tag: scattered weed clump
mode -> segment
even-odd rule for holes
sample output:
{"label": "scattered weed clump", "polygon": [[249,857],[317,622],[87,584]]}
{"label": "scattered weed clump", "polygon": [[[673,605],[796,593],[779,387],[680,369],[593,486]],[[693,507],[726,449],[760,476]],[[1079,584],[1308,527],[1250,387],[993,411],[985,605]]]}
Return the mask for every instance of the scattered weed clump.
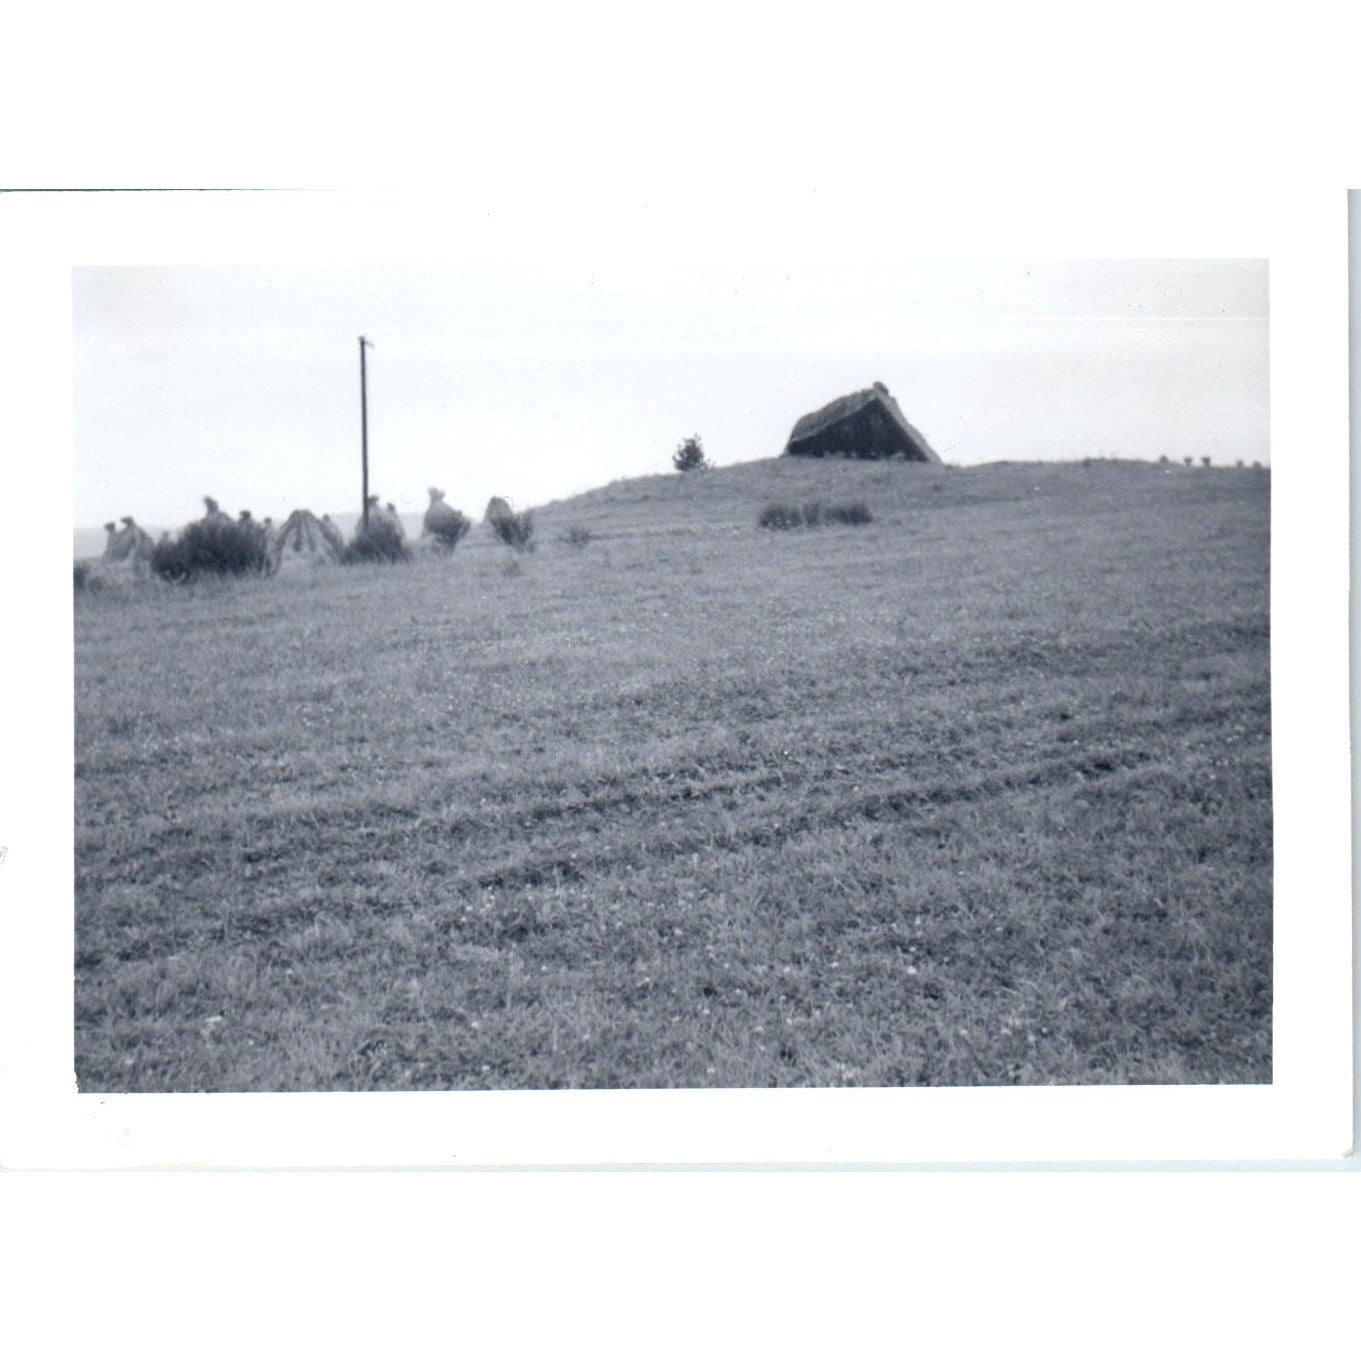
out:
{"label": "scattered weed clump", "polygon": [[349,565],[368,562],[392,563],[409,561],[411,556],[410,550],[398,528],[388,521],[381,519],[371,519],[367,527],[361,523],[356,529],[354,536],[346,546],[342,561]]}
{"label": "scattered weed clump", "polygon": [[250,573],[265,573],[268,569],[268,557],[264,539],[251,527],[236,521],[195,521],[186,526],[176,539],[163,539],[153,550],[151,564],[154,573],[166,580],[180,582],[211,576],[238,576]]}
{"label": "scattered weed clump", "polygon": [[560,537],[562,542],[574,548],[582,548],[600,537],[593,531],[576,523],[568,528]]}
{"label": "scattered weed clump", "polygon": [[766,505],[759,514],[757,522],[758,527],[768,529],[793,529],[803,526],[803,513],[801,507],[775,502]]}
{"label": "scattered weed clump", "polygon": [[491,522],[494,530],[500,540],[517,552],[534,552],[533,535],[534,529],[531,511],[518,512],[507,512],[499,516]]}
{"label": "scattered weed clump", "polygon": [[862,501],[833,504],[829,505],[818,501],[810,501],[801,506],[772,502],[761,510],[757,523],[759,528],[778,529],[815,528],[832,524],[859,525],[871,522],[873,517],[868,505]]}
{"label": "scattered weed clump", "polygon": [[859,525],[870,523],[873,517],[867,504],[862,501],[837,504],[826,507],[823,512],[823,522],[836,524]]}

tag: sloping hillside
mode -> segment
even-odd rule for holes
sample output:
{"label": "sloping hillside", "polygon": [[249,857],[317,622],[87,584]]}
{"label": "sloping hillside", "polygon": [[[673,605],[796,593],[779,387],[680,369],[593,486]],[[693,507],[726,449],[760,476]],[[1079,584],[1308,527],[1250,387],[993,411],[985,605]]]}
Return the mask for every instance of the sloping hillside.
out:
{"label": "sloping hillside", "polygon": [[[77,600],[77,1070],[85,1091],[1268,1081],[1271,1073],[1271,860],[1267,473],[1140,464],[933,466],[771,461],[616,484],[536,511],[537,552],[515,556],[480,525],[450,559]],[[865,501],[871,523],[775,533],[754,527],[767,502]]]}
{"label": "sloping hillside", "polygon": [[[877,518],[895,522],[912,513],[969,504],[1027,501],[1037,496],[1060,496],[1079,514],[1085,507],[1115,504],[1128,495],[1140,498],[1158,495],[1161,486],[1193,497],[1246,490],[1242,478],[1256,478],[1259,489],[1270,475],[1261,470],[1198,469],[1124,461],[1092,460],[1088,463],[1020,464],[1003,463],[958,467],[893,462],[773,458],[695,472],[623,480],[537,510],[547,524],[568,519],[618,532],[686,532],[751,526],[760,507],[771,500],[868,500]],[[1236,484],[1216,484],[1214,478],[1239,478]]]}

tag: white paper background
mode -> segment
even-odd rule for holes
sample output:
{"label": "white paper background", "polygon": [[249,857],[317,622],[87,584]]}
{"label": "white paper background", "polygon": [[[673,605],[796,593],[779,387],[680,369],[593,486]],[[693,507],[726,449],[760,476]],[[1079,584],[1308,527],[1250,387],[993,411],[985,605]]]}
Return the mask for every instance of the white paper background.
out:
{"label": "white paper background", "polygon": [[[546,37],[536,7],[500,7],[497,20],[396,5],[351,14],[309,5],[240,5],[229,14],[134,4],[87,13],[65,6],[30,7],[8,18],[1,182],[10,185],[452,185],[460,233],[405,202],[356,213],[357,237],[281,226],[234,205],[224,239],[245,258],[403,258],[488,242],[509,251],[581,237],[646,254],[658,241],[735,256],[765,249],[902,247],[972,254],[1268,256],[1272,268],[1275,735],[1277,839],[1277,1082],[1269,1093],[1048,1093],[1047,1120],[966,1105],[1001,1093],[901,1093],[967,1103],[934,1127],[958,1157],[970,1140],[1036,1147],[1048,1158],[1097,1131],[1111,1156],[1299,1156],[1334,1158],[1350,1140],[1346,541],[1345,187],[1355,184],[1352,51],[1337,7],[1302,3],[1281,14],[1185,3],[1115,11],[1063,5],[953,7],[936,15],[850,5],[804,17],[755,5],[620,16],[576,5]],[[1050,1355],[1349,1355],[1357,1177],[1203,1173],[484,1173],[3,1175],[7,1329],[45,1334],[20,1354],[124,1342],[145,1355],[238,1355],[265,1331],[279,1347],[335,1355],[461,1346],[483,1356],[583,1349],[607,1355],[922,1350],[967,1356],[1040,1348]],[[198,199],[138,208],[0,199],[7,463],[12,504],[55,506],[56,523],[17,515],[4,540],[4,758],[0,882],[0,1119],[9,1163],[132,1162],[288,1140],[312,1162],[367,1141],[367,1115],[338,1097],[310,1130],[301,1106],[257,1112],[132,1099],[87,1115],[70,1091],[70,606],[66,580],[70,448],[67,271],[73,262],[201,259]],[[1151,1105],[1077,1117],[1068,1097]],[[722,1138],[703,1113],[665,1141]],[[904,1158],[924,1131],[914,1117],[889,1137]],[[843,1157],[872,1142],[833,1118]],[[851,212],[829,190],[850,183],[861,197]],[[778,1119],[739,1137],[789,1136]]]}
{"label": "white paper background", "polygon": [[[979,195],[947,216],[896,231],[898,247],[914,256],[1052,255],[1263,256],[1271,265],[1274,784],[1276,805],[1275,1080],[1269,1087],[1067,1088],[793,1092],[469,1093],[410,1096],[76,1097],[71,1092],[71,728],[70,601],[56,532],[70,479],[70,271],[73,263],[259,262],[443,259],[487,245],[454,195],[299,194],[31,196],[5,206],[25,270],[12,284],[24,453],[16,472],[26,504],[51,507],[27,559],[28,584],[15,601],[27,663],[14,677],[20,763],[6,875],[20,901],[42,906],[11,919],[25,1022],[8,1036],[23,1052],[9,1063],[18,1098],[5,1149],[11,1165],[270,1166],[624,1163],[876,1162],[1339,1157],[1350,1144],[1346,692],[1346,368],[1345,221],[1341,196],[1319,192],[1274,202],[1165,203],[1112,231],[995,222]],[[655,222],[648,248],[661,263],[689,247]],[[552,239],[554,252],[586,247],[566,231]]]}

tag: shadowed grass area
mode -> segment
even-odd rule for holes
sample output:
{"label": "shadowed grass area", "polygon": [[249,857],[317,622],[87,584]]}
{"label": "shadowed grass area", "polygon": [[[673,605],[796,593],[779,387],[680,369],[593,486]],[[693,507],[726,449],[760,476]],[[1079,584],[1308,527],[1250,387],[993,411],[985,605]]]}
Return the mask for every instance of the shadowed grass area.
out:
{"label": "shadowed grass area", "polygon": [[[77,1066],[83,1090],[341,1090],[492,1087],[1194,1082],[1270,1081],[1271,877],[1267,576],[1268,474],[1114,463],[976,468],[774,461],[615,485],[535,512],[543,549],[510,572],[496,540],[471,537],[454,558],[275,577],[77,599]],[[865,503],[872,522],[779,536],[755,528],[761,506]]]}

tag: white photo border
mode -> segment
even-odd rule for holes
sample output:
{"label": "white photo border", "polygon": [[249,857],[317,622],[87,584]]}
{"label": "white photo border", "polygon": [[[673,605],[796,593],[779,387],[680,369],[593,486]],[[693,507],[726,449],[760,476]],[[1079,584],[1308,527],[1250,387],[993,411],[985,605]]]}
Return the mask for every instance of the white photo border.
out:
{"label": "white photo border", "polygon": [[[434,263],[544,248],[521,213],[479,213],[437,191],[3,195],[0,203],[7,324],[2,362],[13,384],[14,498],[50,512],[19,524],[5,547],[10,661],[3,700],[9,756],[0,807],[0,902],[0,1165],[13,1168],[650,1166],[1165,1163],[1340,1159],[1349,1152],[1352,1124],[1351,872],[1348,701],[1348,415],[1347,202],[1342,188],[1274,193],[1261,184],[1234,194],[1127,193],[1108,203],[1086,188],[999,214],[994,194],[975,186],[894,234],[891,247],[917,258],[1251,258],[1269,261],[1271,324],[1273,779],[1275,807],[1274,1079],[1271,1085],[860,1090],[499,1092],[378,1095],[80,1095],[73,1079],[73,735],[69,547],[61,516],[71,502],[71,269],[86,265]],[[677,220],[663,228],[644,212],[616,226],[617,246],[657,260],[695,248]],[[740,223],[722,247],[728,254],[764,250],[762,223]],[[599,248],[585,224],[561,224],[552,251]],[[790,253],[820,249],[812,229],[784,237]]]}

